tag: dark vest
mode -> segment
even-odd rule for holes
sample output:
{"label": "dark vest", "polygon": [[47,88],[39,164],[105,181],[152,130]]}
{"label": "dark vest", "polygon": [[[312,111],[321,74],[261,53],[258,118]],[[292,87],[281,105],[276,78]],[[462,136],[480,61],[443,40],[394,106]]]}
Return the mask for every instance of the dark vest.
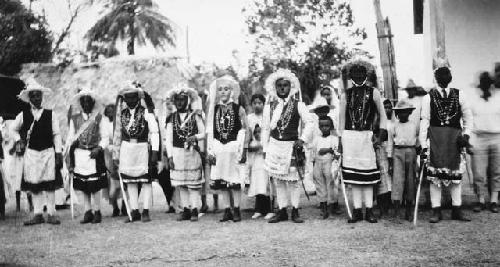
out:
{"label": "dark vest", "polygon": [[[135,139],[139,142],[148,142],[148,133],[149,135],[148,123],[145,117],[145,113],[146,111],[144,107],[138,106],[134,115],[134,117],[131,117],[129,109],[122,110],[121,114],[122,130],[121,128],[122,138],[123,141],[130,141],[131,139]],[[134,124],[133,129],[129,129],[127,132],[127,127],[130,120],[135,120]]]}
{"label": "dark vest", "polygon": [[[285,123],[280,120],[282,119],[278,120],[276,128],[272,129],[270,135],[275,139],[281,141],[294,141],[298,140],[300,119],[300,115],[298,111],[298,100],[292,99],[283,107],[282,114],[279,115],[284,115],[288,106],[289,105],[293,105],[293,109],[290,121],[286,127],[283,130],[280,135],[278,128]],[[274,106],[271,110],[271,116],[274,111]]]}
{"label": "dark vest", "polygon": [[[78,147],[84,149],[90,149],[94,148],[98,146],[101,140],[100,131],[100,127],[99,127],[102,116],[101,114],[98,114],[95,119],[79,137],[77,141],[78,141]],[[85,122],[83,118],[83,114],[79,114],[73,115],[71,119],[72,119],[75,130],[77,133],[81,127]]]}
{"label": "dark vest", "polygon": [[180,121],[180,117],[178,112],[176,112],[169,117],[172,124],[173,130],[173,147],[184,148],[184,144],[187,136],[188,137],[198,134],[198,130],[196,120],[197,114],[193,114],[185,124],[184,128],[179,128],[182,124]]}
{"label": "dark vest", "polygon": [[[41,151],[49,148],[54,147],[53,137],[52,120],[52,111],[50,110],[44,109],[41,116],[39,120],[34,122],[28,146],[29,149],[32,149],[37,151]],[[20,133],[22,139],[26,141],[28,132],[34,120],[34,116],[30,110],[26,110],[28,111],[23,111],[23,125],[21,126]]]}
{"label": "dark vest", "polygon": [[[447,98],[445,100],[435,87],[429,91],[430,101],[430,126],[439,127],[450,127],[454,128],[461,129],[460,121],[462,117],[461,107],[459,101],[459,90],[457,89],[451,88]],[[442,109],[446,110],[445,114],[451,118],[448,119],[444,118],[440,118],[438,114],[438,103]]]}
{"label": "dark vest", "polygon": [[[227,135],[228,136],[224,136],[222,132],[220,132],[217,128],[217,113],[220,108],[221,110],[221,105],[217,104],[214,109],[213,128],[214,138],[218,140],[223,144],[236,140],[239,131],[242,128],[241,121],[239,114],[240,106],[233,102],[229,104],[233,111],[233,127]],[[224,123],[228,124],[228,120],[224,118]]]}
{"label": "dark vest", "polygon": [[[365,85],[361,88],[354,89],[354,86],[346,91],[346,101],[345,124],[345,129],[348,130],[364,131],[373,129],[375,115],[377,114],[377,107],[373,99],[373,92],[374,88]],[[362,97],[364,97],[366,101],[365,103],[364,112],[357,112],[357,114],[362,114],[362,118],[357,117],[354,119],[360,121],[352,121],[353,109],[355,110],[359,109],[359,110],[363,109],[362,104]],[[352,107],[352,103],[358,104]],[[363,92],[365,92],[363,96]]]}

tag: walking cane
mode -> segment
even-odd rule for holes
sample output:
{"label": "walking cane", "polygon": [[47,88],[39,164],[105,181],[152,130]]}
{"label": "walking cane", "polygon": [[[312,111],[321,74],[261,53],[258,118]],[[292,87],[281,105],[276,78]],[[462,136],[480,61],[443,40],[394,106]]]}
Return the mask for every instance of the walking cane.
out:
{"label": "walking cane", "polygon": [[69,175],[70,181],[70,201],[71,217],[72,221],[74,218],[74,207],[73,192],[74,194],[73,185],[73,178],[74,178],[72,173],[70,171]]}
{"label": "walking cane", "polygon": [[413,220],[413,225],[416,226],[417,220],[418,209],[421,190],[421,186],[425,169],[426,167],[427,159],[426,157],[423,161],[420,172],[419,179],[419,183],[417,188],[417,192],[416,196],[414,213]]}
{"label": "walking cane", "polygon": [[130,221],[132,221],[131,213],[130,210],[126,193],[125,193],[123,180],[120,172],[118,171],[119,178],[121,190],[122,192],[122,198],[124,203],[125,203],[127,214],[129,218]]}
{"label": "walking cane", "polygon": [[[298,166],[299,164],[298,165],[299,160],[298,156],[299,156],[297,151],[294,147],[293,152],[293,153],[295,157],[297,164],[296,168],[297,170],[298,176],[299,174],[299,178],[301,181],[302,187],[306,196],[308,200],[309,201],[310,201],[310,197],[306,190],[304,182],[304,178],[300,170],[303,167]],[[305,170],[304,171],[305,173]]]}
{"label": "walking cane", "polygon": [[352,214],[349,205],[346,189],[344,181],[342,174],[341,167],[342,169],[342,154],[340,157],[338,172],[337,176],[340,177],[341,184],[343,196],[344,196],[344,200],[349,219],[352,219]]}

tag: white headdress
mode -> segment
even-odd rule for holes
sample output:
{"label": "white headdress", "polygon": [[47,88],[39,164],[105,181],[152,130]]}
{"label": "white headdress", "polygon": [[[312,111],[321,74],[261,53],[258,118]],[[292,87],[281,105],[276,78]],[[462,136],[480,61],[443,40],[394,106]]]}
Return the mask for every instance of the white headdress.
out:
{"label": "white headdress", "polygon": [[276,83],[279,79],[283,79],[289,81],[291,84],[291,88],[289,96],[288,95],[289,98],[293,96],[298,93],[300,94],[300,84],[299,80],[296,75],[289,70],[287,69],[283,69],[279,69],[273,73],[268,76],[265,82],[265,87],[267,94],[271,97],[277,97],[276,88]]}
{"label": "white headdress", "polygon": [[52,90],[39,84],[33,77],[29,77],[25,82],[25,89],[24,89],[19,93],[18,98],[23,101],[29,103],[29,92],[36,91],[40,91],[44,95],[51,94]]}
{"label": "white headdress", "polygon": [[80,107],[81,109],[80,100],[83,96],[89,96],[94,100],[95,104],[93,110],[99,109],[101,107],[102,103],[100,98],[97,93],[89,88],[83,87],[73,98],[71,104],[74,107]]}
{"label": "white headdress", "polygon": [[140,98],[143,99],[144,97],[144,92],[140,86],[136,81],[126,81],[122,88],[118,93],[120,96],[124,96],[125,94],[132,93],[138,93]]}
{"label": "white headdress", "polygon": [[186,94],[188,97],[188,106],[189,106],[191,110],[202,110],[202,106],[201,99],[198,94],[196,90],[185,85],[178,85],[178,86],[174,88],[169,91],[168,92],[166,97],[173,101],[176,95],[182,94]]}

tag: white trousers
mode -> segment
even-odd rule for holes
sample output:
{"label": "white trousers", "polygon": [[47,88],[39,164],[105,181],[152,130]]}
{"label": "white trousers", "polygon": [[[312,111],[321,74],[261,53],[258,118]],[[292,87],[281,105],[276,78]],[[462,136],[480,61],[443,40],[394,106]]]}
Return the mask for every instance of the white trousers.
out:
{"label": "white trousers", "polygon": [[[128,196],[129,194],[130,207],[132,210],[139,209],[139,199],[138,184],[133,183],[129,183],[127,186]],[[149,209],[151,205],[152,191],[152,184],[150,183],[143,183],[142,186],[141,190],[143,193],[143,209]]]}
{"label": "white trousers", "polygon": [[292,207],[297,208],[299,207],[300,195],[300,186],[299,181],[288,181],[277,179],[273,179],[275,182],[276,192],[278,205],[280,209],[289,207],[288,206],[290,200]]}
{"label": "white trousers", "polygon": [[[442,186],[440,187],[436,185],[432,182],[430,185],[430,193],[432,209],[433,208],[441,207],[441,200]],[[462,204],[461,191],[461,183],[456,184],[452,183],[447,187],[449,188],[453,206],[461,206]]]}
{"label": "white trousers", "polygon": [[43,212],[43,208],[45,204],[47,207],[47,213],[50,215],[55,215],[55,191],[49,191],[45,192],[33,193],[32,196],[34,212],[35,215],[44,213]]}
{"label": "white trousers", "polygon": [[356,209],[361,209],[364,203],[366,208],[372,208],[373,206],[373,185],[351,185],[352,189],[353,205],[355,210]]}
{"label": "white trousers", "polygon": [[195,208],[199,209],[201,205],[200,203],[201,201],[201,190],[197,189],[190,189],[186,187],[176,187],[179,191],[180,195],[181,205],[185,208],[193,209]]}

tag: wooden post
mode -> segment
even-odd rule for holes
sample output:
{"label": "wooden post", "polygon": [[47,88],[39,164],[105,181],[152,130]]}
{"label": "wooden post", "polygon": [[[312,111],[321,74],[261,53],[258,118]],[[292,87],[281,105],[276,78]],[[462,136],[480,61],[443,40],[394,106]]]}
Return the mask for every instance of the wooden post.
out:
{"label": "wooden post", "polygon": [[431,48],[435,53],[434,60],[442,59],[446,59],[446,46],[445,31],[445,27],[443,11],[443,5],[441,0],[432,0],[434,1],[429,1],[431,26]]}
{"label": "wooden post", "polygon": [[393,36],[391,30],[390,24],[388,18],[384,19],[383,18],[380,6],[380,0],[373,0],[377,21],[376,25],[377,33],[380,55],[380,60],[383,73],[384,85],[384,96],[388,99],[393,101],[397,100],[398,96],[398,87],[395,64],[395,60],[393,43],[392,38]]}

